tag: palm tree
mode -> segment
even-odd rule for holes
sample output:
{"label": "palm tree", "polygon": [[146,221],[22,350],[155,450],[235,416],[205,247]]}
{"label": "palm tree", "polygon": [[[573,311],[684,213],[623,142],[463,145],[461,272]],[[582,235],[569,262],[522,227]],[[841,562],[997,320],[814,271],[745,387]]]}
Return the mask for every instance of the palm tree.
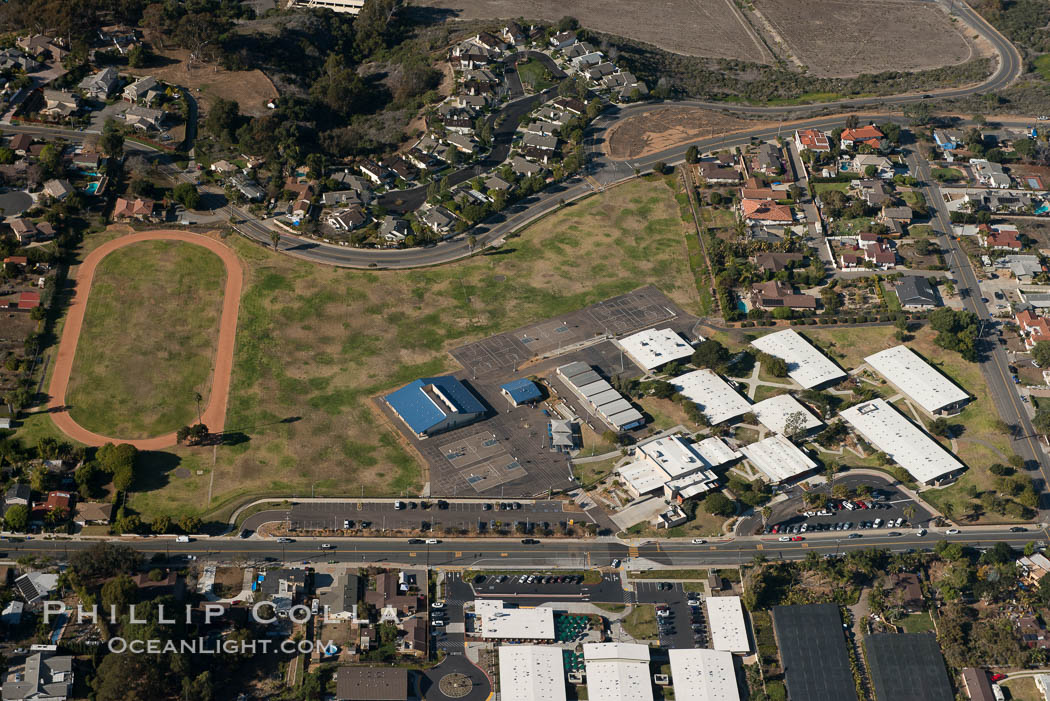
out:
{"label": "palm tree", "polygon": [[824,475],[827,481],[828,487],[828,494],[831,495],[834,482],[835,475],[837,471],[837,466],[834,461],[828,461],[825,467]]}
{"label": "palm tree", "polygon": [[271,231],[270,238],[275,251],[278,249],[278,245],[280,241],[280,233],[276,231]]}
{"label": "palm tree", "polygon": [[914,517],[916,512],[914,505],[909,503],[904,506],[902,510],[906,521],[910,523]]}
{"label": "palm tree", "polygon": [[767,524],[768,520],[772,514],[772,509],[768,506],[764,506],[761,510],[761,514],[763,521],[763,528],[765,528]]}
{"label": "palm tree", "polygon": [[467,240],[468,246],[470,251],[473,252],[477,241],[475,235],[468,235]]}

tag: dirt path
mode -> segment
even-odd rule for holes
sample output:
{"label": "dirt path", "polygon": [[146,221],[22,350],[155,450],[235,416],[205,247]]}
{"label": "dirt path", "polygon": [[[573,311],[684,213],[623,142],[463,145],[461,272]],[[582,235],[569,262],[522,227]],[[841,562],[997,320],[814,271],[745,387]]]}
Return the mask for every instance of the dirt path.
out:
{"label": "dirt path", "polygon": [[156,450],[174,446],[177,442],[175,433],[144,439],[129,440],[99,435],[82,427],[72,419],[65,401],[77,345],[83,324],[93,277],[98,264],[105,256],[120,248],[136,243],[156,240],[179,241],[199,245],[216,254],[225,263],[227,275],[208,404],[201,417],[212,433],[221,432],[224,427],[231,379],[239,303],[243,285],[243,268],[232,249],[212,238],[171,230],[142,231],[109,241],[88,254],[78,269],[75,291],[62,332],[49,391],[50,397],[48,408],[57,427],[71,438],[89,445],[100,446],[106,443],[129,443],[141,450]]}

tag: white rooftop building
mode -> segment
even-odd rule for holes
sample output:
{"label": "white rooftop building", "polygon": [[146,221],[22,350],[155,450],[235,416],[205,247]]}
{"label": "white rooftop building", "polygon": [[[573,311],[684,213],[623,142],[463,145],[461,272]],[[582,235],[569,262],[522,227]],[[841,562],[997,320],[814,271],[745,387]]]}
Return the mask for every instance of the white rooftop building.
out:
{"label": "white rooftop building", "polygon": [[478,623],[477,629],[482,638],[506,640],[551,640],[555,638],[552,608],[505,608],[502,600],[483,599],[474,601],[474,610]]}
{"label": "white rooftop building", "polygon": [[936,484],[961,472],[965,467],[928,434],[913,423],[903,414],[883,399],[877,399],[848,408],[839,415],[852,426],[865,440],[909,472],[917,481],[929,485]]}
{"label": "white rooftop building", "polygon": [[704,649],[672,649],[668,652],[676,701],[740,701],[740,696],[732,652]]}
{"label": "white rooftop building", "polygon": [[754,404],[751,409],[760,423],[771,431],[781,434],[785,434],[785,426],[789,418],[797,414],[801,414],[804,420],[802,427],[803,433],[807,433],[811,430],[823,425],[823,422],[819,419],[802,404],[789,394],[781,394]]}
{"label": "white rooftop building", "polygon": [[899,345],[866,357],[865,361],[891,384],[932,415],[949,415],[958,413],[970,398],[968,394],[905,345]]}
{"label": "white rooftop building", "polygon": [[831,383],[836,383],[846,377],[846,373],[818,349],[791,328],[755,339],[751,345],[763,352],[782,359],[787,363],[789,376],[803,387],[808,389]]}
{"label": "white rooftop building", "polygon": [[724,440],[719,437],[709,437],[694,445],[699,452],[712,466],[718,466],[726,464],[740,458],[740,454],[728,445]]}
{"label": "white rooftop building", "polygon": [[705,603],[710,627],[712,647],[716,650],[743,654],[751,651],[740,596],[717,596],[705,598]]}
{"label": "white rooftop building", "polygon": [[656,491],[662,488],[669,499],[678,496],[684,499],[693,497],[711,490],[717,487],[717,476],[713,471],[713,465],[707,461],[694,445],[678,436],[668,436],[639,445],[636,452],[641,459],[620,469],[621,476],[627,483],[628,489],[638,496]]}
{"label": "white rooftop building", "polygon": [[748,460],[774,483],[794,479],[816,468],[817,463],[785,437],[778,433],[744,447],[740,450]]}
{"label": "white rooftop building", "polygon": [[561,648],[550,646],[528,645],[504,645],[499,647],[500,697],[503,701],[565,701],[566,697],[562,652]]}
{"label": "white rooftop building", "polygon": [[670,362],[687,358],[691,356],[693,349],[689,343],[677,333],[670,329],[647,329],[616,341],[617,345],[622,349],[633,362],[647,372],[660,367]]}
{"label": "white rooftop building", "polygon": [[617,643],[585,643],[583,646],[589,698],[604,701],[653,701],[652,682],[649,669],[650,651],[648,646],[639,644]]}
{"label": "white rooftop building", "polygon": [[715,372],[709,369],[701,369],[673,378],[671,383],[679,393],[695,403],[713,426],[749,412],[751,408],[749,401],[738,392]]}

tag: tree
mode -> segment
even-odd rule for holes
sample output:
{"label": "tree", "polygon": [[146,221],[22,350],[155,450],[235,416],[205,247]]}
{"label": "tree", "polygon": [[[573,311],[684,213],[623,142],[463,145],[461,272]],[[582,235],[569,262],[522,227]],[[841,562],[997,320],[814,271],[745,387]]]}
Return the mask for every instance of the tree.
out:
{"label": "tree", "polygon": [[200,195],[195,185],[191,183],[182,182],[175,186],[172,193],[174,199],[188,209],[193,210],[197,209],[200,204]]}
{"label": "tree", "polygon": [[807,417],[806,413],[802,411],[797,411],[789,414],[785,419],[783,430],[783,435],[792,441],[797,440],[804,436],[806,431]]}
{"label": "tree", "polygon": [[714,339],[709,339],[699,343],[696,347],[690,359],[693,364],[700,368],[709,368],[718,370],[724,367],[729,357],[729,352],[720,342]]}
{"label": "tree", "polygon": [[4,522],[6,530],[17,532],[24,532],[27,530],[29,517],[29,509],[27,505],[19,504],[14,504],[8,508],[4,516]]}
{"label": "tree", "polygon": [[241,117],[239,111],[239,105],[236,101],[223,98],[218,98],[209,111],[204,121],[204,128],[219,140],[225,143],[234,142],[235,134],[241,122]]}
{"label": "tree", "polygon": [[949,422],[943,417],[938,417],[930,424],[930,432],[937,436],[945,437],[949,436],[951,429]]}
{"label": "tree", "polygon": [[100,602],[105,610],[110,610],[114,605],[119,613],[125,611],[130,604],[134,603],[138,585],[126,573],[111,579],[102,586],[100,594]]}
{"label": "tree", "polygon": [[1033,359],[1040,367],[1045,368],[1050,367],[1050,341],[1038,341],[1032,349],[1032,355]]}
{"label": "tree", "polygon": [[733,501],[720,492],[713,492],[706,496],[703,503],[705,511],[713,515],[729,517],[736,513],[736,507]]}
{"label": "tree", "polygon": [[694,164],[698,162],[698,148],[694,145],[690,145],[687,149],[685,153],[685,161],[690,164]]}
{"label": "tree", "polygon": [[270,235],[271,242],[275,251],[277,251],[281,238],[279,231],[273,230]]}
{"label": "tree", "polygon": [[762,363],[769,372],[775,377],[780,378],[784,378],[788,376],[788,369],[786,361],[782,358],[767,355],[762,359]]}
{"label": "tree", "polygon": [[653,172],[658,175],[662,175],[666,173],[667,167],[665,162],[659,161],[653,164]]}
{"label": "tree", "polygon": [[1046,409],[1039,409],[1032,421],[1033,426],[1037,431],[1043,434],[1050,434],[1050,410]]}
{"label": "tree", "polygon": [[118,159],[123,155],[124,135],[117,123],[114,119],[110,118],[105,122],[99,142],[100,147],[107,156],[114,159]]}

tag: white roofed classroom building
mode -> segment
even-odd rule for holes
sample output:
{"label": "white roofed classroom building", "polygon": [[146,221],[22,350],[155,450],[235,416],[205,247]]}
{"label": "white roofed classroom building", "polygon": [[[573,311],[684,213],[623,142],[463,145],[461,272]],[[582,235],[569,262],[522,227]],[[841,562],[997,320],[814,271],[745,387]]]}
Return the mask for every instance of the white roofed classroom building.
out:
{"label": "white roofed classroom building", "polygon": [[474,601],[474,610],[477,623],[476,629],[482,638],[492,640],[547,641],[553,641],[555,637],[553,617],[553,609],[543,607],[529,608],[505,608],[503,600],[480,599]]}
{"label": "white roofed classroom building", "polygon": [[705,598],[704,602],[707,612],[711,638],[711,645],[713,649],[737,654],[747,654],[751,649],[740,596],[715,596]]}
{"label": "white roofed classroom building", "polygon": [[773,483],[778,483],[793,480],[816,469],[819,465],[803,451],[782,435],[775,434],[762,440],[742,447],[741,451],[747,459]]}
{"label": "white roofed classroom building", "polygon": [[565,701],[566,695],[562,649],[554,646],[526,645],[503,645],[499,647],[500,697],[503,701]]}
{"label": "white roofed classroom building", "polygon": [[840,416],[846,421],[869,443],[902,467],[919,482],[928,485],[938,485],[955,478],[965,469],[965,465],[955,458],[932,437],[883,399],[876,399],[853,406],[840,412]]}
{"label": "white roofed classroom building", "polygon": [[689,358],[693,352],[693,347],[677,333],[670,329],[645,329],[615,342],[634,363],[647,372],[657,369],[673,361]]}
{"label": "white roofed classroom building", "polygon": [[668,653],[671,669],[671,674],[676,701],[740,701],[740,696],[732,652],[706,649],[670,649]]}
{"label": "white roofed classroom building", "polygon": [[931,416],[941,416],[958,414],[971,398],[966,392],[913,351],[905,345],[898,345],[866,357],[865,362],[888,381],[891,385],[904,394]]}
{"label": "white roofed classroom building", "polygon": [[649,667],[650,657],[650,648],[646,645],[627,643],[585,643],[583,647],[589,699],[605,701],[653,701],[652,680]]}
{"label": "white roofed classroom building", "polygon": [[672,378],[671,383],[677,391],[689,400],[693,401],[713,426],[743,415],[752,410],[748,400],[740,394],[720,376],[710,369],[701,369]]}
{"label": "white roofed classroom building", "polygon": [[823,422],[812,413],[801,403],[789,394],[782,394],[768,398],[753,405],[751,409],[758,421],[764,426],[775,433],[784,434],[788,423],[793,421],[795,417],[800,415],[801,419],[800,431],[804,434],[822,426]]}
{"label": "white roofed classroom building", "polygon": [[787,365],[789,377],[806,389],[810,389],[837,383],[846,377],[846,372],[803,337],[791,328],[760,337],[750,344],[757,349],[772,356],[783,359]]}

